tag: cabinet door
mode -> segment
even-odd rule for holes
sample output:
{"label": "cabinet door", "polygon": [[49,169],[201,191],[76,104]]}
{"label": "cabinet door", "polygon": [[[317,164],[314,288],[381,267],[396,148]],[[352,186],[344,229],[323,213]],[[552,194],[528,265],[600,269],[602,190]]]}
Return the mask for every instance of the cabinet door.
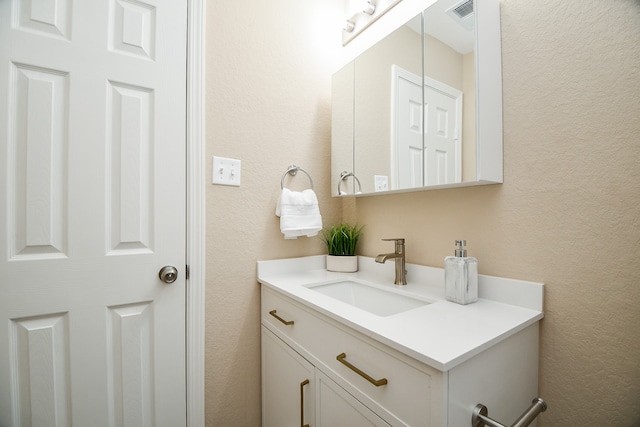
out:
{"label": "cabinet door", "polygon": [[262,325],[262,427],[299,427],[304,426],[315,427],[315,390],[314,366]]}
{"label": "cabinet door", "polygon": [[332,380],[321,372],[316,369],[317,387],[316,408],[318,419],[317,417],[318,427],[388,427],[390,425]]}

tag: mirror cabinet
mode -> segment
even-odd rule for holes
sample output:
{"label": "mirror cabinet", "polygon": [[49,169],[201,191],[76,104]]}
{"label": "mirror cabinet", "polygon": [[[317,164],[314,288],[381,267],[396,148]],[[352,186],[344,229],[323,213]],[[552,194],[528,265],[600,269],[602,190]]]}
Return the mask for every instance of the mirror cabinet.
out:
{"label": "mirror cabinet", "polygon": [[359,55],[333,75],[332,82],[332,195],[373,194],[498,183],[502,182],[502,104],[499,0],[428,0],[429,6]]}

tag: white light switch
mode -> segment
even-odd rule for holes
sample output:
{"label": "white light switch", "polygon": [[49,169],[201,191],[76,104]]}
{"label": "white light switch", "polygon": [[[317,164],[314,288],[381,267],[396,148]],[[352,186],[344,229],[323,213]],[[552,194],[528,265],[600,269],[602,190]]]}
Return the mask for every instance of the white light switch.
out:
{"label": "white light switch", "polygon": [[214,156],[213,159],[212,182],[213,184],[233,186],[240,186],[241,176],[241,160]]}
{"label": "white light switch", "polygon": [[388,185],[388,176],[374,175],[374,191],[376,192],[389,190]]}

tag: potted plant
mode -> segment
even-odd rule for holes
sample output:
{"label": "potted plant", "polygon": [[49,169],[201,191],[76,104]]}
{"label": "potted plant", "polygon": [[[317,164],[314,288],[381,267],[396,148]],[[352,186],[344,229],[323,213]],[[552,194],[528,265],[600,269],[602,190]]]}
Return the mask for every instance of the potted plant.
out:
{"label": "potted plant", "polygon": [[354,272],[358,270],[358,263],[356,253],[356,246],[362,231],[362,226],[348,224],[343,222],[323,229],[321,237],[327,246],[328,252],[326,263],[327,270],[341,272]]}

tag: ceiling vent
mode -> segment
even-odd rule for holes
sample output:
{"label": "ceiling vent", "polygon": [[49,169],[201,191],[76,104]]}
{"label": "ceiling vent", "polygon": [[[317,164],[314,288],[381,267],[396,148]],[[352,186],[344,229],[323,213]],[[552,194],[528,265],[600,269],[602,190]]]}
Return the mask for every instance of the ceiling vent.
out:
{"label": "ceiling vent", "polygon": [[453,6],[447,10],[447,12],[451,18],[465,28],[469,29],[473,29],[474,25],[474,0],[463,0]]}

